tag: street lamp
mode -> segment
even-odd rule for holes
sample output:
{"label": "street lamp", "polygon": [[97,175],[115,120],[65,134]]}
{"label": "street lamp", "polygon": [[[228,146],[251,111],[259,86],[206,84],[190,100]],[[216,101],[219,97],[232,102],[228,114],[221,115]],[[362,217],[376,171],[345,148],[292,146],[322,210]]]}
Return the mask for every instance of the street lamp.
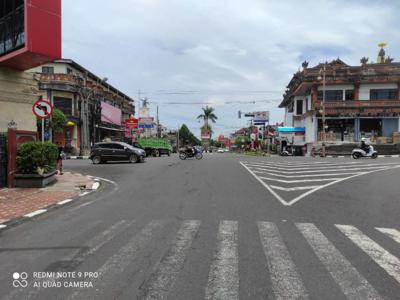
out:
{"label": "street lamp", "polygon": [[[323,88],[322,90],[323,94],[322,103],[322,125],[323,129],[322,146],[322,157],[325,157],[326,155],[326,120],[325,101],[325,96],[326,90],[325,92],[326,82],[326,63],[324,63],[323,68],[320,69],[320,74],[322,73]],[[318,76],[318,80],[321,80],[321,76]]]}

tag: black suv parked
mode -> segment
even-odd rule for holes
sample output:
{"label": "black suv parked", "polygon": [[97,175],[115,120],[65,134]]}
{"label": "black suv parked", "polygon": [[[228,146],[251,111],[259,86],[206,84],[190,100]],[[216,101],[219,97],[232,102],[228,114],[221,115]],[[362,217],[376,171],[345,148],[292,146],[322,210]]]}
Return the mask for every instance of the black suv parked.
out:
{"label": "black suv parked", "polygon": [[146,154],[144,150],[134,147],[126,143],[120,142],[102,142],[100,143],[96,143],[92,148],[89,158],[92,160],[93,164],[97,164],[109,161],[119,161],[140,162],[144,162]]}

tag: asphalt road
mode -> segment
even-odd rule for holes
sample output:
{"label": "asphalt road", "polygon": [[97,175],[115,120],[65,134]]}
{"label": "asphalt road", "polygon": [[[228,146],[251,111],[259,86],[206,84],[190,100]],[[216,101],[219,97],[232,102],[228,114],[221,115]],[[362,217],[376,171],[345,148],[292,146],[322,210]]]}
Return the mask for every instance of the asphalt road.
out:
{"label": "asphalt road", "polygon": [[[86,160],[66,161],[65,170],[103,177],[113,182],[103,182],[100,190],[69,205],[40,216],[29,222],[0,232],[0,299],[286,299],[400,299],[400,160],[396,158],[381,158],[355,161],[349,158],[266,158],[224,154],[207,154],[202,161],[192,160],[180,161],[177,156],[148,159],[144,164],[122,163],[95,165]],[[26,288],[12,286],[23,282],[24,278],[13,279],[14,272],[28,276]],[[61,272],[62,278],[54,279],[51,272]]]}

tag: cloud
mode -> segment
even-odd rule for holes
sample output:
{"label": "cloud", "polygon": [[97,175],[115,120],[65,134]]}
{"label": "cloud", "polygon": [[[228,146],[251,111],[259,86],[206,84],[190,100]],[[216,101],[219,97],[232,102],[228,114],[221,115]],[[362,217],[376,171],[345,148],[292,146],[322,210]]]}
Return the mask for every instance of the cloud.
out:
{"label": "cloud", "polygon": [[[289,0],[283,1],[245,0],[120,0],[116,1],[96,0],[86,1],[68,0],[63,2],[63,55],[67,58],[72,58],[100,76],[107,76],[113,85],[136,99],[138,89],[159,104],[162,112],[161,119],[166,126],[174,126],[184,120],[191,129],[197,132],[200,125],[195,119],[201,110],[201,105],[169,105],[168,102],[212,102],[215,106],[221,132],[231,131],[230,127],[246,125],[245,119],[237,119],[237,111],[270,110],[272,122],[282,121],[283,112],[277,106],[288,82],[304,60],[309,60],[311,66],[323,61],[339,57],[347,63],[357,65],[361,56],[369,56],[371,61],[376,59],[377,43],[384,41],[388,43],[387,54],[400,60],[400,19],[400,1],[344,0]],[[268,100],[272,101],[246,105],[238,102]],[[254,93],[254,91],[272,91],[272,93]]]}

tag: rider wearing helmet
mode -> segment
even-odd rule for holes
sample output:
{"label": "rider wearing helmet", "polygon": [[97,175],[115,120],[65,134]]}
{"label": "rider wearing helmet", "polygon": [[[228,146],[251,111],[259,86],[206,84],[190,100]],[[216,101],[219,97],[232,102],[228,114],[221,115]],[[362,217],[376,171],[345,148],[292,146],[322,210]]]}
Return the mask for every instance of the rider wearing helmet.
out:
{"label": "rider wearing helmet", "polygon": [[368,140],[369,139],[363,138],[361,140],[360,148],[368,154],[369,150],[370,150],[370,146]]}

